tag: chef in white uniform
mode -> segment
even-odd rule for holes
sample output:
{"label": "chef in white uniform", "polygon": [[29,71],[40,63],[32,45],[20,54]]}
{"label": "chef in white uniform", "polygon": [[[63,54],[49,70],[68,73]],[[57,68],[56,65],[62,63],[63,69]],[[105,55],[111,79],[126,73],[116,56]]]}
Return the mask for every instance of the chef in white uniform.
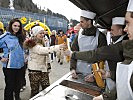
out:
{"label": "chef in white uniform", "polygon": [[126,17],[125,15],[126,21],[126,26],[124,30],[128,33],[129,40],[131,40],[131,41],[127,43],[122,43],[124,44],[123,47],[123,53],[125,60],[123,62],[119,62],[117,65],[116,78],[117,94],[117,99],[120,100],[133,100],[133,81],[132,83],[133,79],[133,0],[129,0],[129,3],[127,8]]}

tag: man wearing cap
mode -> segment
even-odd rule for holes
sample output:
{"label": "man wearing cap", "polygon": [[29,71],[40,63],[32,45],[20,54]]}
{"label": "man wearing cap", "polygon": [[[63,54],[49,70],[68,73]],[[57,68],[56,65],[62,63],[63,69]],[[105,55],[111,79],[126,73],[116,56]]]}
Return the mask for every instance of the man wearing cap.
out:
{"label": "man wearing cap", "polygon": [[[125,27],[125,18],[124,17],[114,17],[114,18],[112,18],[112,26],[111,26],[111,31],[110,31],[110,34],[111,34],[111,44],[109,45],[116,44],[116,43],[119,43],[122,42],[123,40],[127,40],[128,38],[126,32],[124,32],[124,27]],[[116,66],[117,66],[117,62],[115,61],[112,62],[112,61],[108,61],[108,64],[110,66],[111,74],[112,74],[112,77],[111,77],[113,79],[114,82],[116,80]],[[110,91],[111,89],[110,87],[112,87],[112,86],[109,86],[111,85],[110,82],[107,80],[106,81],[108,81],[107,83],[109,82],[109,85],[107,84]],[[112,54],[112,56],[114,55]],[[107,66],[106,66],[107,67]],[[108,72],[107,73],[108,73]]]}
{"label": "man wearing cap", "polygon": [[123,28],[124,30],[125,24],[125,18],[123,17],[114,17],[112,20],[111,33],[112,44],[115,44],[120,42],[124,39],[128,39],[127,36],[128,35],[124,32]]}
{"label": "man wearing cap", "polygon": [[[97,48],[98,47],[104,46],[107,45],[106,37],[103,33],[99,32],[99,30],[95,27],[93,26],[93,22],[94,18],[96,15],[96,14],[90,11],[82,10],[81,13],[80,20],[80,24],[81,28],[78,34],[72,44],[71,50],[74,51],[84,51],[93,50]],[[77,76],[77,72],[78,73],[82,74],[85,78],[84,77],[85,81],[92,82],[94,81],[93,76],[91,71],[92,65],[93,64],[80,60],[71,60],[70,63],[70,69],[72,73],[72,77],[75,78],[79,77]]]}
{"label": "man wearing cap", "polygon": [[[108,65],[107,63],[106,69],[107,67],[106,71],[101,69],[99,70],[105,75],[104,78],[106,78],[106,82],[107,88],[105,93],[103,93],[105,97],[106,99],[106,97],[111,100],[116,99],[116,89],[115,91],[116,83],[115,85],[116,81],[116,71],[117,61],[107,61]],[[110,35],[111,33],[111,40],[112,40],[110,45],[119,43],[123,41],[123,40],[127,40],[128,38],[126,32],[124,32],[125,22],[125,18],[123,17],[115,17],[113,18],[112,19],[112,23],[111,30]],[[113,54],[112,55],[113,57]],[[105,56],[106,58],[106,55]]]}

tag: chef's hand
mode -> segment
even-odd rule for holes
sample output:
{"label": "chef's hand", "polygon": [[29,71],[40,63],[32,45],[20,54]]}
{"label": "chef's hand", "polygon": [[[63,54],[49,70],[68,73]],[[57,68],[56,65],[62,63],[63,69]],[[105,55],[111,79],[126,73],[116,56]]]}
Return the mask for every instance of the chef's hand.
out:
{"label": "chef's hand", "polygon": [[93,100],[104,100],[102,95],[99,96],[95,97],[94,96]]}
{"label": "chef's hand", "polygon": [[77,73],[76,75],[76,70],[71,70],[71,72],[72,78],[77,79],[78,77]]}
{"label": "chef's hand", "polygon": [[98,69],[97,72],[101,72],[102,78],[103,79],[105,79],[111,77],[110,71],[106,71],[103,69]]}
{"label": "chef's hand", "polygon": [[94,82],[94,75],[92,74],[88,74],[90,75],[85,76],[84,80],[87,82]]}

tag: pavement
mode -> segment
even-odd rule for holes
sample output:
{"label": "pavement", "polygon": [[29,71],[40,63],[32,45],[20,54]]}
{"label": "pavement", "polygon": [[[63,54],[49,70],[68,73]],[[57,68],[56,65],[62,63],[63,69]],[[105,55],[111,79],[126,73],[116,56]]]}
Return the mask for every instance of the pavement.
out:
{"label": "pavement", "polygon": [[[52,67],[50,74],[50,82],[51,84],[55,82],[56,81],[69,72],[69,67],[70,69],[69,63],[67,63],[64,59],[64,61],[63,65],[60,65],[57,61],[57,59],[56,59],[51,63]],[[28,71],[26,71],[26,88],[22,93],[21,91],[21,95],[20,95],[22,100],[29,100],[30,98],[30,85],[28,75]],[[0,81],[0,100],[4,100],[4,87],[5,89],[4,77],[1,65],[0,63],[0,78],[1,76]]]}

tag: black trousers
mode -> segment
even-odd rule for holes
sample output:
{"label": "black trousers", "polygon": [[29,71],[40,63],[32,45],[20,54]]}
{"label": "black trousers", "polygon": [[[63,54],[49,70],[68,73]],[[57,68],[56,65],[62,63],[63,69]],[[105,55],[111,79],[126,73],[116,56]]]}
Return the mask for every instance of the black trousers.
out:
{"label": "black trousers", "polygon": [[26,77],[25,79],[26,74],[27,64],[24,64],[24,67],[22,69],[22,75],[21,84],[21,88],[24,86],[26,86]]}
{"label": "black trousers", "polygon": [[54,53],[51,53],[51,60],[53,60],[53,56],[56,57],[56,52],[52,52]]}
{"label": "black trousers", "polygon": [[15,69],[7,68],[3,68],[3,72],[5,77],[5,87],[4,96],[4,100],[14,100],[14,96],[15,96],[15,100],[20,100],[20,93],[21,83],[22,79],[21,81],[23,73],[22,68],[20,69]]}

